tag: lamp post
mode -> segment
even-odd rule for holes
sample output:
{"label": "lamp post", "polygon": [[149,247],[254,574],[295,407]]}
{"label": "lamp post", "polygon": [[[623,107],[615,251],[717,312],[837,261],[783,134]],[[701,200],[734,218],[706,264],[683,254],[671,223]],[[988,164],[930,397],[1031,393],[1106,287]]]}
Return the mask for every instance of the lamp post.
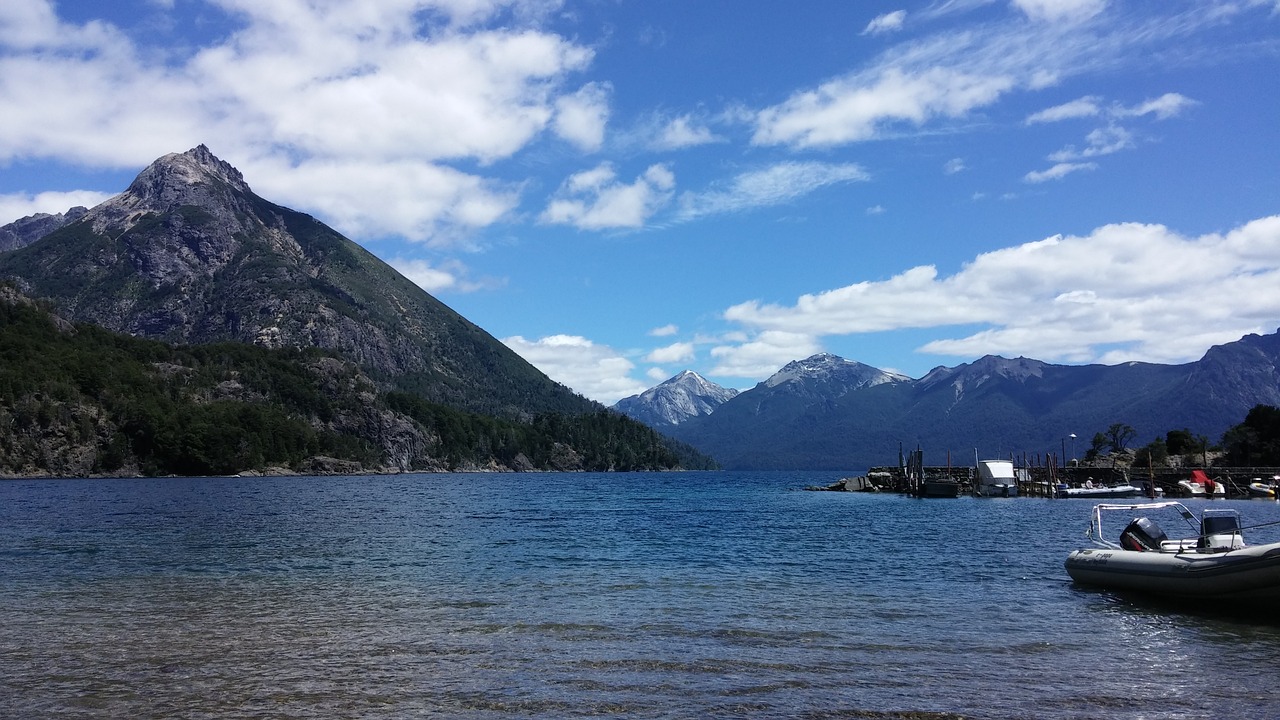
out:
{"label": "lamp post", "polygon": [[1075,446],[1076,434],[1072,433],[1069,436],[1072,441],[1071,448],[1071,460],[1074,461],[1075,459]]}

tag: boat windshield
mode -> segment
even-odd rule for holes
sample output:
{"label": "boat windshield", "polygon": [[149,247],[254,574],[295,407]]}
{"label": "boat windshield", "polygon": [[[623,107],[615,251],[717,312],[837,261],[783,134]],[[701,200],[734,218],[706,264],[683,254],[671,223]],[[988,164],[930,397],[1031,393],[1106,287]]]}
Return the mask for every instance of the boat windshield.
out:
{"label": "boat windshield", "polygon": [[1118,513],[1136,513],[1123,521],[1126,523],[1150,513],[1167,508],[1171,508],[1186,521],[1195,534],[1201,533],[1200,522],[1190,510],[1177,501],[1165,501],[1150,503],[1106,503],[1095,505],[1088,533],[1090,540],[1099,546],[1111,549],[1123,549],[1121,545],[1107,539],[1104,529],[1102,517],[1103,512]]}

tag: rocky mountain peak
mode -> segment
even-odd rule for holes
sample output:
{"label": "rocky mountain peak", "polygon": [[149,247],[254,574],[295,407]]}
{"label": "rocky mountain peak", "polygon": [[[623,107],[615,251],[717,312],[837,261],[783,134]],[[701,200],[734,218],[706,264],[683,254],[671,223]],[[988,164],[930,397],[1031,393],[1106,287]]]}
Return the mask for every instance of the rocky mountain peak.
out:
{"label": "rocky mountain peak", "polygon": [[246,199],[253,194],[239,170],[217,157],[204,144],[183,153],[172,153],[159,158],[141,172],[123,193],[92,209],[89,214],[95,232],[128,230],[149,213],[160,214],[170,213],[184,207],[201,209],[223,224],[230,222],[240,225],[236,220],[237,210],[246,210]]}
{"label": "rocky mountain peak", "polygon": [[889,382],[898,382],[910,379],[895,373],[891,373],[854,361],[850,361],[833,354],[823,352],[802,360],[790,362],[764,382],[765,387],[775,387],[788,383],[802,381],[835,381],[855,387],[869,387]]}
{"label": "rocky mountain peak", "polygon": [[52,214],[38,213],[21,218],[0,228],[0,252],[22,248],[65,225],[80,219],[88,213],[88,207],[76,206],[63,213]]}
{"label": "rocky mountain peak", "polygon": [[738,390],[725,388],[707,380],[695,372],[686,370],[639,395],[628,397],[615,404],[614,408],[631,417],[654,426],[677,425],[692,418],[709,414],[722,404],[738,394]]}
{"label": "rocky mountain peak", "polygon": [[971,363],[964,364],[951,368],[939,367],[924,376],[919,382],[920,386],[927,389],[944,382],[951,382],[958,392],[978,387],[995,378],[1003,378],[1019,383],[1024,383],[1032,378],[1043,377],[1047,365],[1041,361],[1022,357],[1011,359],[993,355],[987,355]]}

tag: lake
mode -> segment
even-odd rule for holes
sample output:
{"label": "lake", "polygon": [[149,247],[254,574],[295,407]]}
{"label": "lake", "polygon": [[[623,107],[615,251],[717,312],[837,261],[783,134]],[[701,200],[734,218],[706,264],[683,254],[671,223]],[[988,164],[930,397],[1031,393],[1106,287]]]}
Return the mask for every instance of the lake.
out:
{"label": "lake", "polygon": [[[1068,550],[1084,545],[1091,501],[1023,498],[920,500],[889,494],[806,492],[801,488],[835,481],[837,473],[637,473],[633,474],[429,474],[401,476],[0,481],[0,715],[9,718],[555,718],[612,716],[632,718],[889,718],[945,712],[972,718],[1211,718],[1280,716],[1280,619],[1275,610],[1169,607],[1073,586],[1062,566]],[[1272,501],[1185,501],[1196,511],[1207,502],[1239,508],[1246,526],[1280,521],[1280,506]],[[1254,543],[1280,540],[1273,525],[1245,535]]]}

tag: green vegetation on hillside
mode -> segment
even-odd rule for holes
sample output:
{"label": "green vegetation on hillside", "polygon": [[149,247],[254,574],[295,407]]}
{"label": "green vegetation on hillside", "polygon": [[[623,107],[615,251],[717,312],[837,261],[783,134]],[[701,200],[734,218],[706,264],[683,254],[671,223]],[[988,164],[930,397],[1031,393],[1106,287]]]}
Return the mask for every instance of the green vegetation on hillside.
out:
{"label": "green vegetation on hillside", "polygon": [[342,468],[450,470],[472,468],[618,470],[705,468],[710,461],[611,411],[575,416],[545,415],[525,424],[454,410],[404,392],[382,393],[356,366],[315,350],[270,350],[234,342],[176,347],[114,333],[89,324],[68,325],[4,287],[0,289],[0,347],[0,474],[84,475],[88,474],[205,475],[284,467],[304,472],[314,468],[314,458],[335,458]]}

